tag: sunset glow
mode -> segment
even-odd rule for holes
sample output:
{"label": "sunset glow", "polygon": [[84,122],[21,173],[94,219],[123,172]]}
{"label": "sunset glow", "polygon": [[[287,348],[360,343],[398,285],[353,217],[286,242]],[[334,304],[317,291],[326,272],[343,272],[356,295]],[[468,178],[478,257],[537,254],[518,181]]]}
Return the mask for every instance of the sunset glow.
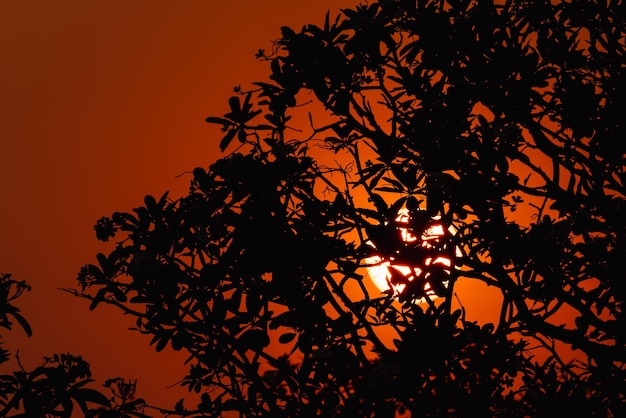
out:
{"label": "sunset glow", "polygon": [[[393,257],[372,256],[366,260],[367,267],[369,276],[378,289],[384,293],[391,292],[397,297],[405,291],[408,283],[396,283],[393,277],[399,274],[405,278],[409,283],[423,276],[425,280],[424,291],[429,298],[434,299],[438,297],[432,288],[429,279],[431,274],[423,271],[418,260],[410,264],[403,261],[399,262]],[[408,209],[402,208],[395,219],[402,241],[408,245],[416,242],[415,246],[427,249],[432,249],[441,244],[443,240],[451,231],[446,229],[438,218],[433,218],[424,231],[415,231],[409,226],[410,216]],[[444,254],[437,256],[424,258],[422,267],[441,266],[448,276],[453,262],[449,256]],[[424,298],[417,298],[416,303],[424,302]],[[447,288],[449,282],[444,280],[443,285]]]}
{"label": "sunset glow", "polygon": [[0,39],[6,64],[0,72],[3,91],[0,152],[4,201],[0,213],[3,241],[0,280],[0,416],[250,416],[543,416],[626,416],[626,355],[623,351],[626,316],[622,262],[626,255],[626,149],[624,120],[626,34],[620,2],[526,2],[429,0],[270,2],[101,3],[72,1],[32,6],[10,1],[0,4]]}

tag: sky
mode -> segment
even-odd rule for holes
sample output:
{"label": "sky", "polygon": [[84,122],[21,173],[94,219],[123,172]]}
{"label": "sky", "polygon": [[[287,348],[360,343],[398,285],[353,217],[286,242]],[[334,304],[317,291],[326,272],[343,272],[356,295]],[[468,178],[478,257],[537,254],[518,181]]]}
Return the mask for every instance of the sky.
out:
{"label": "sky", "polygon": [[[16,303],[34,330],[30,339],[17,327],[11,332],[0,331],[7,349],[20,354],[21,363],[28,371],[42,364],[42,358],[57,353],[81,354],[92,366],[93,377],[100,383],[117,376],[138,380],[138,394],[154,405],[171,408],[187,391],[171,387],[186,374],[185,355],[167,350],[158,354],[149,345],[150,337],[127,330],[135,324],[117,309],[101,305],[94,311],[88,311],[89,302],[58,290],[77,286],[76,277],[82,265],[95,262],[96,254],[112,249],[95,238],[93,226],[100,217],[142,205],[146,193],[159,197],[168,190],[172,199],[187,193],[191,170],[198,166],[207,167],[219,157],[220,127],[205,123],[206,116],[220,116],[228,111],[227,101],[236,86],[266,79],[269,67],[253,57],[259,48],[269,50],[284,25],[298,29],[306,23],[323,24],[327,9],[333,16],[343,7],[354,7],[360,0],[179,0],[118,0],[96,1],[72,0],[0,0],[0,273],[11,273],[16,280],[26,280],[33,288]],[[472,288],[460,281],[454,288],[477,316],[498,305],[494,290]],[[0,375],[17,369],[14,363],[0,365]]]}
{"label": "sky", "polygon": [[[27,338],[19,328],[2,333],[6,348],[19,353],[22,365],[29,370],[42,364],[42,358],[57,353],[81,354],[90,364],[96,381],[118,376],[138,380],[138,393],[150,403],[169,408],[186,393],[166,387],[177,382],[186,371],[184,354],[167,351],[157,354],[148,344],[150,338],[128,330],[134,323],[117,310],[101,305],[94,311],[88,311],[89,302],[58,290],[76,286],[75,278],[82,265],[95,262],[95,254],[109,249],[95,238],[93,226],[99,217],[140,206],[146,193],[158,196],[169,190],[172,197],[182,196],[188,190],[189,172],[196,166],[206,167],[218,157],[219,129],[204,122],[205,117],[224,115],[233,87],[264,79],[269,67],[253,57],[258,48],[271,49],[271,41],[278,38],[283,24],[298,29],[306,23],[322,24],[327,10],[334,16],[341,7],[354,7],[358,0],[265,0],[188,0],[175,2],[162,0],[120,0],[94,1],[72,0],[1,0],[0,5],[0,179],[0,270],[33,286],[16,304],[33,327],[34,336]],[[12,372],[17,366],[13,363],[0,365],[0,373]]]}

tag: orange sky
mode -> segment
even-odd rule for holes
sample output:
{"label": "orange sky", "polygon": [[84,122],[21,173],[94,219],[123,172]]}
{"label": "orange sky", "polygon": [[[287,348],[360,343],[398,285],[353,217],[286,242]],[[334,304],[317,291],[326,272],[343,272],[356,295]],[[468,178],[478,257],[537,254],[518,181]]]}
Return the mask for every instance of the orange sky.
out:
{"label": "orange sky", "polygon": [[[33,327],[34,336],[28,340],[19,329],[2,334],[11,352],[19,349],[22,363],[28,370],[40,365],[42,356],[66,352],[84,355],[99,382],[119,375],[139,380],[139,393],[151,403],[170,408],[184,393],[164,388],[183,376],[182,355],[155,352],[147,346],[149,338],[124,329],[134,324],[117,311],[103,306],[89,313],[88,302],[59,291],[58,287],[72,287],[81,265],[95,261],[95,253],[109,249],[96,240],[92,227],[98,218],[118,210],[127,211],[141,204],[145,194],[159,195],[168,189],[174,197],[187,192],[188,177],[175,177],[198,166],[208,166],[217,156],[219,129],[204,122],[205,116],[225,114],[233,86],[264,79],[268,67],[253,58],[259,48],[271,49],[271,40],[279,36],[282,24],[296,28],[306,23],[323,23],[325,11],[354,6],[358,0],[261,1],[166,0],[109,0],[105,2],[74,0],[48,1],[4,0],[0,3],[0,194],[0,272],[12,273],[15,279],[26,280],[34,288],[17,303]],[[0,374],[14,370],[15,364],[0,366]]]}
{"label": "orange sky", "polygon": [[[111,247],[97,241],[92,227],[99,217],[141,205],[145,194],[159,195],[168,190],[173,198],[187,193],[189,177],[183,174],[198,166],[206,167],[218,157],[219,128],[203,121],[208,116],[219,116],[228,111],[227,101],[235,85],[266,79],[269,66],[253,58],[258,48],[271,49],[271,40],[278,38],[283,24],[298,29],[305,23],[322,23],[327,9],[336,14],[341,7],[353,7],[359,0],[255,1],[186,0],[177,2],[161,0],[55,1],[1,0],[0,5],[0,112],[0,233],[0,272],[12,273],[15,279],[26,280],[34,288],[17,303],[33,327],[34,336],[28,340],[20,329],[1,333],[12,353],[19,349],[22,363],[28,370],[40,365],[43,356],[67,352],[84,355],[98,381],[118,376],[138,379],[140,393],[149,403],[171,408],[187,391],[165,388],[185,375],[184,354],[168,352],[156,353],[148,345],[150,338],[125,329],[134,325],[132,319],[123,317],[119,311],[101,304],[93,313],[87,310],[89,303],[57,289],[76,286],[75,277],[83,264],[95,262],[96,252],[108,252]],[[460,280],[455,289],[468,309],[468,319],[491,317],[501,300],[496,289]],[[12,371],[17,365],[0,365],[0,374]]]}

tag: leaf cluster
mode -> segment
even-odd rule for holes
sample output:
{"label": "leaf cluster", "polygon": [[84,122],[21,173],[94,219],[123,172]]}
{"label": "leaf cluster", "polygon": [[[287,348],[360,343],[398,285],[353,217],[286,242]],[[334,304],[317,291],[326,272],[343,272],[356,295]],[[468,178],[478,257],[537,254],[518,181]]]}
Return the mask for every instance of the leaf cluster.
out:
{"label": "leaf cluster", "polygon": [[[85,416],[91,416],[90,404],[109,407],[109,401],[101,392],[84,386],[92,382],[89,366],[81,357],[68,354],[55,355],[45,359],[44,365],[40,366],[29,372],[22,370],[9,375],[0,375],[0,416],[23,417],[42,416],[71,416],[76,403]],[[12,411],[16,411],[14,415],[9,415]]]}
{"label": "leaf cluster", "polygon": [[[540,416],[561,407],[575,415],[619,416],[625,410],[624,295],[622,260],[626,254],[624,144],[624,11],[619,2],[419,1],[383,0],[343,11],[341,17],[297,30],[284,27],[272,55],[258,54],[270,64],[271,76],[229,99],[230,112],[206,120],[223,128],[220,148],[225,151],[237,137],[238,148],[206,168],[194,168],[189,193],[179,199],[146,197],[143,206],[100,219],[96,228],[98,239],[118,239],[115,250],[80,270],[79,289],[71,292],[91,300],[91,308],[106,302],[135,317],[137,331],[151,335],[155,349],[186,350],[190,368],[181,385],[203,395],[198,410],[216,416],[228,410],[247,416],[391,416],[400,408],[418,416]],[[398,235],[392,227],[401,207],[411,209],[415,218],[436,219],[454,231],[444,249],[456,256],[448,290],[440,289],[441,300],[422,306],[412,303],[424,295],[422,281],[401,301],[372,290],[365,277],[367,261],[375,252],[426,271],[428,265],[420,247],[398,248]],[[497,289],[502,299],[500,314],[491,323],[479,324],[466,319],[462,301],[453,308],[455,280],[473,281]],[[309,105],[309,133],[292,125]]]}
{"label": "leaf cluster", "polygon": [[[17,322],[28,336],[32,335],[32,330],[30,325],[27,321],[21,314],[19,308],[15,306],[12,302],[21,296],[24,291],[30,291],[30,286],[24,281],[18,281],[12,278],[11,274],[0,273],[0,327],[11,331],[13,324],[13,319]],[[0,347],[0,364],[9,361],[8,352]]]}

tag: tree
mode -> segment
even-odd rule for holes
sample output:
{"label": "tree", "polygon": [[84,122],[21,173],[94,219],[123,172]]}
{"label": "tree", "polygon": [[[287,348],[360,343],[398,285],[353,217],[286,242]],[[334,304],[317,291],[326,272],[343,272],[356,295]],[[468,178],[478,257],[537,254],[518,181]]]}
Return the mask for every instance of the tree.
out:
{"label": "tree", "polygon": [[[45,359],[45,365],[37,368],[31,372],[27,372],[20,366],[21,370],[9,375],[0,375],[0,416],[26,417],[35,416],[70,416],[75,400],[86,415],[90,412],[86,402],[109,406],[107,398],[97,391],[83,386],[91,382],[89,366],[82,358],[66,354]],[[14,319],[30,338],[32,330],[26,319],[20,314],[20,309],[12,303],[26,291],[30,291],[30,287],[26,282],[13,279],[11,274],[2,273],[0,277],[0,327],[11,331]],[[0,364],[9,362],[9,354],[7,350],[1,349],[0,354]],[[15,415],[8,415],[13,411]]]}
{"label": "tree", "polygon": [[[135,317],[138,332],[150,335],[157,352],[167,346],[188,352],[190,369],[181,385],[203,395],[194,416],[218,416],[231,410],[242,416],[389,416],[402,411],[418,416],[620,416],[626,412],[624,329],[625,188],[624,92],[625,10],[621,2],[380,0],[296,31],[285,26],[271,53],[257,53],[271,65],[269,80],[253,83],[249,90],[237,88],[226,115],[206,119],[222,127],[221,150],[236,148],[207,168],[194,168],[188,195],[178,198],[146,196],[143,206],[100,219],[95,228],[99,240],[119,239],[114,250],[81,269],[78,289],[68,291],[91,300],[91,310],[106,302]],[[470,322],[453,289],[456,280],[479,281],[500,291],[503,308],[493,323]],[[405,284],[402,294],[372,292],[364,268],[375,255],[382,261],[401,259],[413,270],[391,274],[389,285]],[[446,245],[425,248],[403,242],[397,227],[420,231],[434,219],[451,227]],[[426,263],[429,250],[455,257],[453,269]],[[409,217],[402,226],[396,219],[402,209]],[[426,297],[429,289],[440,298]]]}
{"label": "tree", "polygon": [[[97,390],[89,387],[92,382],[90,366],[82,357],[66,353],[44,358],[44,364],[31,371],[24,370],[16,353],[19,370],[9,374],[0,375],[0,417],[22,418],[37,417],[71,417],[77,405],[85,417],[114,418],[138,418],[149,417],[142,413],[146,405],[142,398],[135,398],[136,382],[131,382],[119,377],[107,380],[103,385],[111,391],[111,398]],[[11,274],[0,273],[0,327],[11,331],[14,319],[28,336],[32,336],[32,329],[28,322],[20,313],[20,309],[13,304],[25,291],[31,291],[30,286],[26,282],[13,279]],[[0,348],[0,365],[10,360],[8,351]]]}

